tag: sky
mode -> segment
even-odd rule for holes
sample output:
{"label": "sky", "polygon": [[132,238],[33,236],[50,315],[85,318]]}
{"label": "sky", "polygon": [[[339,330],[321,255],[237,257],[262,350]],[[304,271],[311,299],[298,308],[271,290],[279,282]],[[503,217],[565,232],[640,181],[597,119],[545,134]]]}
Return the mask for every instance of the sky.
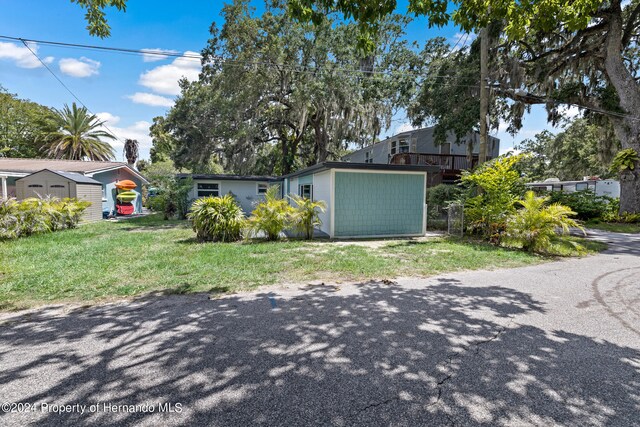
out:
{"label": "sky", "polygon": [[[42,60],[87,107],[105,121],[106,125],[119,139],[113,143],[118,160],[122,160],[122,141],[127,138],[136,139],[140,142],[140,158],[148,158],[151,145],[148,129],[154,116],[165,115],[179,93],[178,81],[181,77],[196,80],[201,65],[198,59],[129,54],[36,44],[29,45]],[[179,1],[129,0],[126,12],[108,9],[107,16],[111,31],[110,38],[102,39],[88,35],[83,9],[67,0],[0,0],[0,35],[30,39],[121,48],[166,51],[196,55],[207,43],[211,22],[223,23],[220,14],[223,2],[215,0],[183,0]],[[22,43],[0,39],[0,85],[21,97],[57,109],[76,100]],[[546,121],[546,112],[537,105],[525,118],[523,129],[514,137],[506,133],[503,126],[491,134],[501,139],[501,153],[510,150],[517,142],[531,137],[545,129],[554,130]],[[473,37],[464,35],[456,27],[428,28],[424,18],[418,18],[406,27],[407,39],[421,43],[436,36],[444,37],[460,46],[471,41]],[[379,137],[391,135],[412,128],[402,111],[394,119],[390,128],[384,131]],[[398,12],[406,13],[406,2],[399,0]],[[259,11],[263,0],[254,2]]]}

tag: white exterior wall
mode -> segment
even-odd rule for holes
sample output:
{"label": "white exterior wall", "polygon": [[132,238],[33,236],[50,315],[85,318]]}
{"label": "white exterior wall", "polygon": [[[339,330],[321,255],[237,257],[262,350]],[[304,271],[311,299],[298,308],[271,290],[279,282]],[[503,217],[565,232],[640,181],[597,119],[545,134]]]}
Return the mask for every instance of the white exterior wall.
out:
{"label": "white exterior wall", "polygon": [[255,205],[256,204],[264,200],[264,195],[260,195],[257,193],[258,183],[269,183],[265,181],[252,181],[232,180],[198,179],[193,179],[193,187],[190,193],[190,199],[194,199],[198,198],[197,183],[217,183],[219,186],[219,195],[222,196],[231,193],[242,208],[245,215],[249,216],[253,210]]}
{"label": "white exterior wall", "polygon": [[330,234],[331,224],[331,198],[332,200],[331,194],[333,190],[332,175],[332,170],[327,170],[313,175],[313,183],[314,201],[322,200],[327,204],[325,212],[318,215],[322,223],[320,230],[325,233]]}

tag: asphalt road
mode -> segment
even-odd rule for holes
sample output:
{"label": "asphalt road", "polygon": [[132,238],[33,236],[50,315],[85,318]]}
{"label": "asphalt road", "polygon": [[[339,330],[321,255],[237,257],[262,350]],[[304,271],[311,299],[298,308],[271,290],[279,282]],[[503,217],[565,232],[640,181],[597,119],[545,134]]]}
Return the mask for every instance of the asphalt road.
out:
{"label": "asphalt road", "polygon": [[598,237],[613,243],[605,254],[517,269],[450,274],[422,280],[402,279],[395,283],[374,282],[354,285],[318,285],[272,288],[268,291],[209,300],[206,295],[159,297],[140,301],[84,308],[57,307],[7,317],[0,327],[0,402],[14,402],[9,409],[23,412],[0,413],[1,426],[187,425],[191,426],[302,425],[374,425],[625,426],[640,425],[640,238],[602,233]]}

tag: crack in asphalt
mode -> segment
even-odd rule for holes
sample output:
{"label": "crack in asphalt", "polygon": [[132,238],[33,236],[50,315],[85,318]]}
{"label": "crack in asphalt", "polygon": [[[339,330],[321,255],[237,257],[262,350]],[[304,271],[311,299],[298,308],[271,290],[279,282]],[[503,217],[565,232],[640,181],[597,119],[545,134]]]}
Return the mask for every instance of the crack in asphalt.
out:
{"label": "crack in asphalt", "polygon": [[[476,341],[467,346],[463,346],[463,351],[454,353],[448,357],[444,368],[448,368],[452,366],[454,358],[458,358],[458,355],[461,363],[465,356],[470,354],[473,356],[479,354],[481,347],[496,340],[505,332],[506,332],[514,321],[514,317],[510,317],[510,319],[505,326],[500,327],[493,335],[486,339]],[[437,382],[437,395],[435,401],[427,406],[435,406],[440,403],[446,383],[455,378],[455,373],[451,372]],[[448,413],[446,417],[450,418]]]}

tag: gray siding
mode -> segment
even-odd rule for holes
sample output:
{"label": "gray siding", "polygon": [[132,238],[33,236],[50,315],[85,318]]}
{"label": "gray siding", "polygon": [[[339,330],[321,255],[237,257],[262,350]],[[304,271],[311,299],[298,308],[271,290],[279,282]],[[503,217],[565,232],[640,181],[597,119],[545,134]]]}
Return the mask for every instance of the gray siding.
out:
{"label": "gray siding", "polygon": [[[414,152],[426,154],[439,154],[443,153],[443,146],[435,144],[433,135],[434,127],[429,127],[399,134],[377,143],[354,152],[343,157],[343,160],[356,163],[365,163],[367,158],[367,151],[373,163],[388,164],[391,156],[391,145],[393,141],[406,140],[409,144],[410,152]],[[468,138],[464,138],[458,145],[455,141],[456,139],[453,134],[448,135],[447,141],[450,143],[450,154],[466,155],[469,141],[473,142],[473,152],[477,154],[479,151],[479,136],[477,133],[472,135]],[[494,158],[499,155],[499,139],[490,136],[488,153],[490,157]]]}
{"label": "gray siding", "polygon": [[91,206],[87,208],[82,219],[87,222],[98,221],[102,219],[102,186],[85,184],[76,184],[76,197],[80,200],[85,200],[91,203]]}

